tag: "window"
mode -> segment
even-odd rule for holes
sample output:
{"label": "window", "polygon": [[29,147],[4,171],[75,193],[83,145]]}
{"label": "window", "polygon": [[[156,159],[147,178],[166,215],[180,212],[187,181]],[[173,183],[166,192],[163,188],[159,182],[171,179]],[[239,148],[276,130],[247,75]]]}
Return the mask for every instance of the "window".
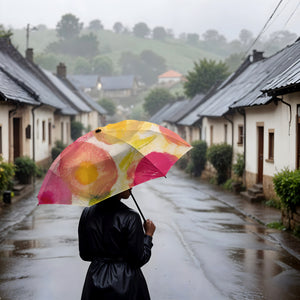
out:
{"label": "window", "polygon": [[213,143],[213,127],[211,124],[210,129],[210,145],[214,144]]}
{"label": "window", "polygon": [[270,129],[269,132],[269,136],[268,134],[269,139],[269,143],[268,147],[269,145],[268,152],[268,160],[273,161],[274,161],[274,129]]}
{"label": "window", "polygon": [[227,124],[224,124],[224,141],[227,145],[228,139],[228,128]]}
{"label": "window", "polygon": [[238,140],[237,144],[241,146],[243,145],[244,135],[244,129],[243,125],[239,125],[238,128]]}
{"label": "window", "polygon": [[50,146],[52,142],[52,133],[51,135],[52,131],[52,127],[51,129],[52,125],[51,122],[48,122],[48,142]]}
{"label": "window", "polygon": [[1,151],[3,151],[2,148],[2,126],[0,126],[0,154],[4,153]]}
{"label": "window", "polygon": [[64,142],[64,124],[65,123],[61,122],[61,141]]}
{"label": "window", "polygon": [[44,142],[46,138],[46,134],[45,129],[46,131],[45,125],[45,121],[42,121],[42,139]]}
{"label": "window", "polygon": [[39,119],[37,119],[36,133],[36,138],[39,139]]}

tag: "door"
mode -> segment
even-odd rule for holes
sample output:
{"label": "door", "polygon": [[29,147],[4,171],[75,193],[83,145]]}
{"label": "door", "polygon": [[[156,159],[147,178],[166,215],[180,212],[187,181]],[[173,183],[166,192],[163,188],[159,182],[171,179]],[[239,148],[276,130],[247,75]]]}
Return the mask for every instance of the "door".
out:
{"label": "door", "polygon": [[298,105],[297,108],[297,139],[296,143],[297,147],[296,152],[296,168],[299,169],[300,169],[300,105]]}
{"label": "door", "polygon": [[258,128],[258,168],[257,179],[257,183],[262,183],[263,181],[263,154],[264,136],[264,127],[261,126],[256,128]]}
{"label": "door", "polygon": [[14,156],[13,154],[14,160],[18,157],[20,157],[21,153],[21,148],[20,150],[21,142],[20,140],[21,136],[21,119],[19,118],[13,118],[13,146]]}

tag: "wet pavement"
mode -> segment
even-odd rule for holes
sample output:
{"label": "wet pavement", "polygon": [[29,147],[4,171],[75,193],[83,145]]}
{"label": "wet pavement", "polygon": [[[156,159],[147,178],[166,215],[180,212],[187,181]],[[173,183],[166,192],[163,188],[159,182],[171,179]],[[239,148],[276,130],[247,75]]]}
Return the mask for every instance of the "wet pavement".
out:
{"label": "wet pavement", "polygon": [[[172,169],[167,178],[156,179],[134,188],[133,192],[145,215],[153,220],[157,226],[151,260],[143,269],[153,300],[241,299],[299,299],[300,291],[300,264],[299,247],[300,241],[289,234],[272,229],[267,229],[263,224],[280,220],[280,212],[258,204],[251,204],[237,196],[216,187],[192,178],[177,169]],[[34,299],[40,300],[57,299],[79,299],[88,263],[81,261],[78,255],[77,227],[82,207],[49,205],[36,206],[36,191],[34,195],[5,208],[0,216],[0,300]],[[131,200],[127,200],[125,204],[135,207]]]}

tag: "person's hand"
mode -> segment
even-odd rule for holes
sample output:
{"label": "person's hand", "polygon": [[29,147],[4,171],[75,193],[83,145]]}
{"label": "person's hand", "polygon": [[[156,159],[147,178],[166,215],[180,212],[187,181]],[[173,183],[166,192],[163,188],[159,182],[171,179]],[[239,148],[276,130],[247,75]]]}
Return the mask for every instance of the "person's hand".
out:
{"label": "person's hand", "polygon": [[153,222],[149,219],[147,219],[144,223],[145,234],[152,237],[155,231],[156,227]]}

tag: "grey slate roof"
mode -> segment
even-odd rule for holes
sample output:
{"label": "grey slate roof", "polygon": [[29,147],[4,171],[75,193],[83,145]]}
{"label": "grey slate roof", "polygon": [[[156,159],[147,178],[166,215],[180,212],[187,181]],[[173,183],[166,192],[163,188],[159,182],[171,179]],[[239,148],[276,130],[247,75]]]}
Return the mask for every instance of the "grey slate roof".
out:
{"label": "grey slate roof", "polygon": [[277,76],[267,83],[262,89],[263,92],[277,91],[281,89],[300,84],[300,57],[299,59],[282,73]]}
{"label": "grey slate roof", "polygon": [[160,110],[149,119],[149,121],[157,124],[161,124],[164,121],[169,121],[170,117],[175,115],[187,104],[188,100],[180,100],[182,101],[178,101],[171,103],[167,104]]}
{"label": "grey slate roof", "polygon": [[57,109],[63,114],[70,115],[77,114],[77,111],[70,107],[68,103],[64,102],[62,98],[59,97],[56,88],[49,81],[40,69],[35,65],[29,62],[13,47],[8,39],[0,38],[0,66],[10,77],[13,81],[25,91],[31,91],[32,95],[34,95],[34,99],[39,103],[36,104],[44,104],[53,107]]}
{"label": "grey slate roof", "polygon": [[77,91],[82,98],[84,98],[88,105],[94,109],[92,110],[96,110],[99,113],[103,115],[107,114],[107,111],[100,105],[95,101],[87,94],[83,92],[80,90]]}
{"label": "grey slate roof", "polygon": [[59,78],[49,71],[43,69],[42,71],[44,72],[44,73],[49,79],[64,95],[76,108],[78,110],[82,112],[91,112],[91,108],[81,99],[69,88],[62,82]]}
{"label": "grey slate roof", "polygon": [[232,108],[245,107],[250,106],[267,104],[272,98],[261,91],[270,81],[290,67],[300,58],[300,40],[297,40],[295,43],[283,49],[272,56],[253,63],[245,67],[245,69],[236,76],[232,76],[220,85],[215,92],[215,93],[179,122],[179,124],[186,125],[191,125],[198,121],[202,117],[218,117],[222,116]]}
{"label": "grey slate roof", "polygon": [[117,90],[132,89],[135,79],[136,78],[132,75],[126,75],[128,76],[124,76],[106,77],[104,76],[100,78],[100,80],[102,87],[103,90]]}
{"label": "grey slate roof", "polygon": [[98,75],[67,75],[67,79],[77,88],[80,89],[91,88],[96,88],[98,83]]}
{"label": "grey slate roof", "polygon": [[9,100],[29,104],[35,105],[39,105],[39,102],[35,100],[35,99],[34,95],[33,95],[17,83],[17,81],[12,78],[7,72],[0,67],[0,94],[5,101]]}

